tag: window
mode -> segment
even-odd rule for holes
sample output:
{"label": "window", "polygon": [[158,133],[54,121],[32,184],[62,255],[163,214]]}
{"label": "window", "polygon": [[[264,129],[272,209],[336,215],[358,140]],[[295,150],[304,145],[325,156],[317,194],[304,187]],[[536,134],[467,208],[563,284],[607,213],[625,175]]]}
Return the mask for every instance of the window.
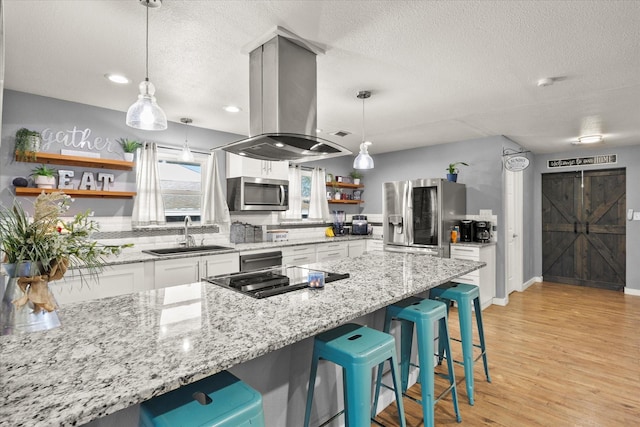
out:
{"label": "window", "polygon": [[309,210],[309,206],[311,193],[312,171],[308,169],[301,169],[301,193],[302,205],[301,210],[302,214],[302,218],[308,218]]}
{"label": "window", "polygon": [[192,220],[199,221],[200,217],[202,182],[201,174],[203,167],[204,160],[199,163],[197,158],[195,163],[188,163],[177,160],[175,152],[169,151],[159,150],[158,155],[158,169],[163,200],[165,207],[165,216],[167,222],[176,222],[183,221],[186,215],[190,216]]}

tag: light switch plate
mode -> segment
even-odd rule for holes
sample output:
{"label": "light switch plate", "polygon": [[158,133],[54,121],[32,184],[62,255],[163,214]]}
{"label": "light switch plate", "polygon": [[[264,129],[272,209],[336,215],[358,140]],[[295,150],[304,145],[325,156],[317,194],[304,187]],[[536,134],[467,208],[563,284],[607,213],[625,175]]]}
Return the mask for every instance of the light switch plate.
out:
{"label": "light switch plate", "polygon": [[634,211],[633,218],[634,221],[640,221],[640,211]]}

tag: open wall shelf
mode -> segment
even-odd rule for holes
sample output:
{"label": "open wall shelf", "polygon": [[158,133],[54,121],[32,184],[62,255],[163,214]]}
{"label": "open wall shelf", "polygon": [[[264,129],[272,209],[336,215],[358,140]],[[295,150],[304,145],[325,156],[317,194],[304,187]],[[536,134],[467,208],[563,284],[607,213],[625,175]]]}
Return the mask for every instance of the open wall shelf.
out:
{"label": "open wall shelf", "polygon": [[[134,166],[134,163],[120,160],[73,156],[52,153],[44,152],[38,152],[34,153],[26,153],[25,158],[19,158],[16,154],[16,160],[35,163],[54,164],[70,166],[75,166],[95,168],[105,169],[126,170],[132,170]],[[35,155],[35,160],[33,159]]]}
{"label": "open wall shelf", "polygon": [[47,189],[27,187],[15,187],[15,194],[18,196],[38,196],[44,191],[45,193],[62,192],[72,197],[87,198],[130,198],[135,196],[137,192],[109,191],[87,190],[59,189]]}
{"label": "open wall shelf", "polygon": [[363,200],[352,200],[344,199],[346,200],[338,199],[331,199],[327,201],[329,202],[327,203],[334,204],[360,204],[364,202]]}

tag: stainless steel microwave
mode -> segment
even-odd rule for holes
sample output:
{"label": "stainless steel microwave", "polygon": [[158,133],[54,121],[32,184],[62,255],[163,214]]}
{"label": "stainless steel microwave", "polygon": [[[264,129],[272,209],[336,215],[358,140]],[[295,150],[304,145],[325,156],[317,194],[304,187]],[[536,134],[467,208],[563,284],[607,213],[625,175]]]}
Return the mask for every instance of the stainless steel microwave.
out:
{"label": "stainless steel microwave", "polygon": [[262,178],[246,177],[227,178],[227,198],[228,206],[230,211],[284,211],[288,209],[288,181]]}

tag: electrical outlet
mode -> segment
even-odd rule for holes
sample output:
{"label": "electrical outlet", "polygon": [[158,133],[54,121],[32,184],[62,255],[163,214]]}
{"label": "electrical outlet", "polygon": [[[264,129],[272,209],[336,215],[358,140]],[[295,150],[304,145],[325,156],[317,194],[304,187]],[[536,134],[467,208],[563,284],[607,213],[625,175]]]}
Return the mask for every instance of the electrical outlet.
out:
{"label": "electrical outlet", "polygon": [[640,221],[640,211],[634,211],[633,216],[633,220],[636,221]]}

